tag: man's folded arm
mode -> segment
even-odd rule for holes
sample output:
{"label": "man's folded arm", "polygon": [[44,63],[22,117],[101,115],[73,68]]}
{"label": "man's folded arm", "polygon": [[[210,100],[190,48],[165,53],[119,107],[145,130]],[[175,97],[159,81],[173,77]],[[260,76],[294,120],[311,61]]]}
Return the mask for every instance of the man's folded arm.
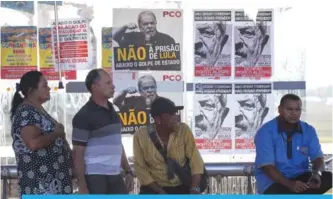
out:
{"label": "man's folded arm", "polygon": [[185,137],[186,155],[190,162],[191,171],[192,175],[192,187],[198,187],[200,184],[201,178],[201,174],[205,173],[204,172],[204,163],[198,149],[197,149],[194,137],[193,138],[193,134],[189,127],[185,124],[184,123],[184,127],[186,131]]}
{"label": "man's folded arm", "polygon": [[262,169],[266,174],[268,176],[274,181],[288,187],[289,185],[290,187],[290,181],[284,176],[281,173],[275,166],[275,155],[274,144],[272,134],[272,132],[268,131],[263,128],[260,128],[256,134],[254,141],[256,149],[256,167]]}
{"label": "man's folded arm", "polygon": [[83,190],[87,190],[87,184],[85,180],[85,173],[86,175],[85,167],[85,163],[84,156],[86,149],[87,141],[88,143],[90,133],[88,125],[85,121],[83,116],[77,115],[73,118],[72,124],[73,128],[72,136],[73,150],[73,160],[74,174],[78,181],[78,183],[79,189]]}
{"label": "man's folded arm", "polygon": [[195,140],[193,136],[192,132],[188,126],[186,125],[185,124],[186,132],[185,139],[186,145],[186,149],[185,147],[187,159],[188,158],[189,158],[192,175],[201,174],[203,174],[204,170],[204,163],[201,156],[199,151],[196,146]]}
{"label": "man's folded arm", "polygon": [[313,172],[323,171],[325,170],[324,155],[322,151],[319,139],[315,129],[311,126],[310,126],[308,131],[312,138],[309,144],[309,150],[308,148],[310,160],[312,161],[313,166],[312,168]]}
{"label": "man's folded arm", "polygon": [[149,168],[145,162],[142,150],[138,137],[138,133],[139,132],[135,133],[133,137],[133,141],[134,167],[134,172],[136,176],[140,182],[141,186],[148,186],[156,192],[159,193],[164,193],[164,191],[155,181],[152,177],[149,171]]}

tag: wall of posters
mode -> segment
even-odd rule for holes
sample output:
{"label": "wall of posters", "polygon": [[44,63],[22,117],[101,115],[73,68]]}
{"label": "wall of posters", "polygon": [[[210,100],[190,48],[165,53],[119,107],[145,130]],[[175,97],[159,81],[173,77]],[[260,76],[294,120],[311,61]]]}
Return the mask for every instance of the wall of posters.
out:
{"label": "wall of posters", "polygon": [[253,79],[270,78],[272,75],[272,57],[273,52],[272,48],[273,40],[273,30],[272,26],[273,20],[273,12],[270,10],[266,11],[259,11],[257,15],[256,22],[249,18],[245,15],[244,11],[234,11],[235,18],[234,27],[234,50],[235,78],[239,79],[240,78]]}
{"label": "wall of posters", "polygon": [[114,71],[125,70],[141,70],[180,71],[181,69],[182,42],[183,30],[183,14],[182,10],[158,9],[113,9],[113,44],[114,62],[113,69]]}
{"label": "wall of posters", "polygon": [[232,11],[215,11],[194,11],[194,34],[195,38],[194,45],[194,68],[194,76],[198,78],[202,77],[215,78],[221,78],[231,77],[232,70],[231,69],[232,40]]}
{"label": "wall of posters", "polygon": [[[149,108],[153,101],[159,96],[168,98],[173,101],[177,105],[182,105],[183,101],[184,83],[182,74],[178,72],[113,72],[114,83],[117,92],[114,94],[113,103],[115,106],[122,121],[123,126],[122,131],[123,134],[133,134],[137,129],[146,125],[148,121],[155,122],[149,116]],[[179,113],[180,119],[183,113]]]}
{"label": "wall of posters", "polygon": [[232,92],[232,84],[214,83],[199,83],[195,85],[195,89],[193,109],[194,109],[194,126],[192,128],[198,149],[203,153],[221,153],[221,151],[232,150],[233,129],[233,125],[234,121],[232,110],[233,105]]}
{"label": "wall of posters", "polygon": [[112,54],[113,56],[112,49],[112,28],[110,27],[103,27],[102,30],[102,67],[107,70],[110,71],[112,70]]}
{"label": "wall of posters", "polygon": [[[48,80],[59,80],[59,75],[57,71],[55,70],[54,65],[54,58],[52,50],[52,29],[50,28],[39,28],[39,62],[40,70]],[[62,76],[66,79],[71,80],[76,79],[76,73],[75,69],[70,71],[62,71]]]}
{"label": "wall of posters", "polygon": [[33,70],[37,70],[37,27],[33,26],[2,26],[1,29],[1,79],[18,79],[26,72]]}
{"label": "wall of posters", "polygon": [[274,118],[274,103],[271,83],[238,83],[234,85],[235,94],[234,97],[234,105],[235,135],[235,150],[238,151],[244,150],[245,151],[253,151],[255,148],[253,140],[255,135],[260,126],[270,120]]}
{"label": "wall of posters", "polygon": [[[193,116],[193,132],[197,142],[198,147],[203,154],[214,154],[223,153],[222,151],[229,150],[238,153],[248,154],[254,151],[253,137],[260,126],[274,117],[274,105],[271,82],[273,63],[274,59],[273,54],[273,10],[259,10],[255,20],[248,17],[244,10],[216,10],[194,10],[194,82],[196,82],[194,87]],[[205,79],[205,83],[200,83]]]}

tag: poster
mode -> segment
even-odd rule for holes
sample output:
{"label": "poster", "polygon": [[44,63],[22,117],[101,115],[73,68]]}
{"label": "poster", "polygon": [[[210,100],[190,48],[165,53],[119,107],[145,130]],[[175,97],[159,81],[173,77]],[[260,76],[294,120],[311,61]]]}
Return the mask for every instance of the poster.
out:
{"label": "poster", "polygon": [[1,79],[20,79],[23,74],[31,70],[37,70],[37,27],[33,26],[2,26],[1,29]]}
{"label": "poster", "polygon": [[235,128],[235,150],[248,150],[252,152],[255,148],[253,139],[257,131],[261,126],[263,124],[270,120],[274,118],[274,103],[271,83],[259,83],[257,84],[246,83],[242,84],[235,84],[234,106]]}
{"label": "poster", "polygon": [[[58,63],[58,57],[60,58],[60,66],[62,70],[75,70],[90,69],[88,57],[89,53],[88,47],[89,29],[88,21],[84,19],[69,19],[65,20],[58,20],[58,33],[59,47],[60,45],[59,52],[60,52],[58,56],[58,44],[56,34],[57,36],[57,31],[55,22],[53,22],[52,33],[53,38],[52,41],[56,63]],[[58,70],[58,65],[56,65],[56,70]]]}
{"label": "poster", "polygon": [[110,27],[103,27],[102,30],[102,67],[108,71],[110,71],[112,70],[111,66],[112,68],[112,28]]}
{"label": "poster", "polygon": [[182,10],[156,9],[113,9],[113,45],[114,61],[113,70],[140,70],[181,71],[182,40],[183,32],[183,14]]}
{"label": "poster", "polygon": [[194,113],[194,135],[196,142],[197,147],[201,153],[205,154],[210,153],[221,153],[221,151],[230,150],[232,149],[232,133],[233,121],[232,106],[233,102],[232,95],[232,84],[212,83],[195,83],[194,105],[193,109]]}
{"label": "poster", "polygon": [[63,1],[38,1],[38,4],[52,5],[55,6],[53,5],[61,6],[63,3]]}
{"label": "poster", "polygon": [[[147,125],[147,122],[154,122],[153,118],[150,118],[149,111],[150,106],[158,96],[165,97],[173,101],[176,105],[183,106],[183,100],[184,84],[182,72],[113,72],[113,80],[116,90],[113,100],[113,104],[114,104],[123,124],[122,131],[123,134],[132,134],[141,127]],[[182,115],[182,110],[179,114],[181,119]]]}
{"label": "poster", "polygon": [[[34,2],[32,1],[0,1],[0,3],[1,7],[10,9],[18,11],[25,12],[30,14],[34,14]],[[3,15],[2,17],[4,17]]]}
{"label": "poster", "polygon": [[217,79],[222,78],[226,78],[231,77],[231,65],[232,43],[232,18],[231,11],[194,11],[194,30],[195,38],[194,49],[195,77],[205,77]]}
{"label": "poster", "polygon": [[273,21],[272,17],[273,13],[270,9],[269,11],[258,11],[256,22],[250,19],[245,15],[244,16],[244,11],[235,11],[234,41],[235,50],[234,48],[235,61],[235,78],[250,79],[256,79],[269,78],[272,76],[273,50]]}
{"label": "poster", "polygon": [[[48,80],[59,80],[59,73],[55,70],[54,66],[54,62],[52,48],[52,35],[51,33],[52,29],[50,28],[39,28],[39,60],[40,70]],[[74,70],[70,71],[62,71],[62,76],[66,77],[65,78],[65,79],[72,80],[76,79],[76,72],[77,71]]]}

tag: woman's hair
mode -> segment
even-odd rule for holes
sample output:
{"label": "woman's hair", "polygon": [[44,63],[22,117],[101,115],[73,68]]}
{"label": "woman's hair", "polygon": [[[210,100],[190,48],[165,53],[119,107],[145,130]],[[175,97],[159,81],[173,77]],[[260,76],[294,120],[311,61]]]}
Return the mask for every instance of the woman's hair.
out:
{"label": "woman's hair", "polygon": [[37,89],[40,78],[40,77],[44,75],[41,72],[37,71],[29,71],[22,76],[19,84],[16,84],[16,90],[14,96],[12,100],[11,113],[11,119],[13,119],[13,117],[17,108],[23,101],[28,95],[30,89]]}

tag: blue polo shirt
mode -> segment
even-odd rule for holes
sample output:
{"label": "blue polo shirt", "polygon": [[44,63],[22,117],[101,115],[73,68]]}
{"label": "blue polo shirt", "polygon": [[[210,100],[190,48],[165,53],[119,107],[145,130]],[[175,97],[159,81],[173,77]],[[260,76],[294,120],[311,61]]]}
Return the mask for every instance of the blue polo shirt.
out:
{"label": "blue polo shirt", "polygon": [[256,147],[255,170],[255,174],[258,192],[260,195],[275,182],[264,173],[264,171],[260,168],[267,165],[274,165],[286,178],[293,178],[305,172],[309,172],[309,158],[312,161],[319,157],[323,157],[323,154],[316,131],[312,126],[302,121],[299,122],[298,132],[295,132],[292,138],[292,157],[288,160],[287,151],[287,136],[281,127],[280,128],[278,117],[266,123],[260,128],[256,134],[254,141]]}

